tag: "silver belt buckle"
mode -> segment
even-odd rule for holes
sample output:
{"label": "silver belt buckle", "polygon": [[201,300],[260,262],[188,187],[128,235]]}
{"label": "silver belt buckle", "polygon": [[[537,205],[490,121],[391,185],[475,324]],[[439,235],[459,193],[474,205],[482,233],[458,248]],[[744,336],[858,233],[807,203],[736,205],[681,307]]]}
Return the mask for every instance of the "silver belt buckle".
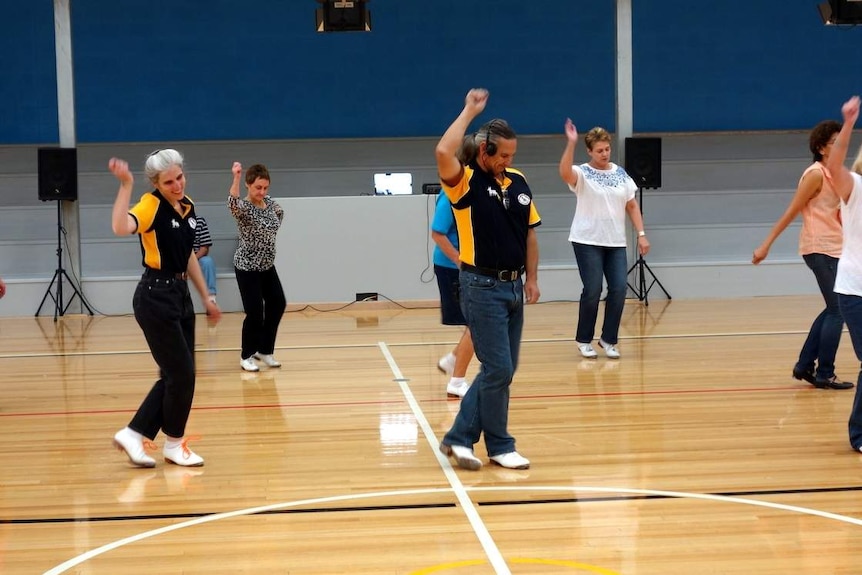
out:
{"label": "silver belt buckle", "polygon": [[517,271],[505,270],[499,270],[498,273],[498,280],[505,282],[509,282],[514,281],[517,277]]}

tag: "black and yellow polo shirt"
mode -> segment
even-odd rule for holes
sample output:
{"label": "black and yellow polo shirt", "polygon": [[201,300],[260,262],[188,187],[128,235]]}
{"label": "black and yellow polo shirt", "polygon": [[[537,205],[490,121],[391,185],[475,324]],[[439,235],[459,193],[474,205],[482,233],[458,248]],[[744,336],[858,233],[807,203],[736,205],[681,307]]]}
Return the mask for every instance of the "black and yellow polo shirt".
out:
{"label": "black and yellow polo shirt", "polygon": [[186,272],[195,237],[196,222],[193,202],[186,196],[181,201],[182,215],[175,210],[169,201],[164,198],[157,189],[142,196],[140,201],[130,209],[129,213],[137,222],[137,233],[139,234],[144,267],[171,273],[179,273]]}
{"label": "black and yellow polo shirt", "polygon": [[492,174],[485,172],[474,162],[464,167],[461,179],[456,185],[449,187],[445,183],[441,186],[453,205],[459,239],[460,258],[463,262],[474,266],[500,270],[518,270],[526,264],[526,240],[528,229],[541,224],[541,218],[532,200],[532,194],[524,176],[519,170],[509,169],[504,172],[502,185]]}

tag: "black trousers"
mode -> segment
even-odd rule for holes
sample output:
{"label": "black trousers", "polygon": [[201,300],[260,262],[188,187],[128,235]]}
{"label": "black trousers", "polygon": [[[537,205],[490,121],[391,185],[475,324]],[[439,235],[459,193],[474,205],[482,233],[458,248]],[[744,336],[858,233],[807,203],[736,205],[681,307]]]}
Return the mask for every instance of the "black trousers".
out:
{"label": "black trousers", "polygon": [[178,279],[145,276],[138,284],[133,299],[134,315],[143,332],[153,357],[160,369],[160,378],[153,386],[129,424],[130,428],[153,440],[161,428],[167,436],[179,438],[185,436],[185,429],[192,405],[195,386],[195,365],[194,354],[195,332],[195,315],[187,283]]}
{"label": "black trousers", "polygon": [[286,302],[282,286],[274,266],[264,271],[245,271],[234,268],[245,314],[242,330],[241,355],[242,359],[247,359],[255,353],[273,354],[278,328],[286,307]]}

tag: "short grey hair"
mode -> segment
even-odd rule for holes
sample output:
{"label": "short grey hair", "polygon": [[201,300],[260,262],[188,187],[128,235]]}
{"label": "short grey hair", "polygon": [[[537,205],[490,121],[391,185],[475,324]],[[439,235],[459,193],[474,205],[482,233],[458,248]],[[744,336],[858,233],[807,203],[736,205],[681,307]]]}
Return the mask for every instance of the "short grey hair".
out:
{"label": "short grey hair", "polygon": [[160,174],[172,166],[176,165],[182,168],[184,163],[184,159],[181,153],[173,149],[161,149],[153,152],[147,156],[144,170],[147,177],[153,184],[157,184]]}

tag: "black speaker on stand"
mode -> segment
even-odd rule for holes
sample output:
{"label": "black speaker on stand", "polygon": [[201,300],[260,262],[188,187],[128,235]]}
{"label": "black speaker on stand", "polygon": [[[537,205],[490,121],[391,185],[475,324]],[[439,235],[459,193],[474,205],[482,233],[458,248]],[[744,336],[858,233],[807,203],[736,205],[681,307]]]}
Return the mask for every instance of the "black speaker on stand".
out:
{"label": "black speaker on stand", "polygon": [[[644,214],[643,195],[644,188],[661,188],[661,138],[655,137],[632,137],[625,139],[625,170],[638,186],[638,200],[641,213]],[[641,254],[636,251],[637,259],[628,271],[627,276],[634,272],[633,283],[627,284],[638,299],[648,306],[648,295],[653,286],[657,284],[669,301],[671,296],[658,279]],[[651,280],[647,286],[647,274],[649,274]]]}
{"label": "black speaker on stand", "polygon": [[[39,148],[38,153],[38,196],[41,201],[57,201],[57,268],[35,315],[39,315],[46,300],[50,297],[54,303],[54,321],[65,314],[76,295],[92,317],[93,312],[63,267],[62,242],[65,230],[62,224],[62,201],[76,201],[78,196],[77,191],[77,150],[73,148]],[[72,295],[68,302],[64,304],[63,291],[63,277],[67,281],[72,291]],[[56,284],[56,292],[52,291]]]}

